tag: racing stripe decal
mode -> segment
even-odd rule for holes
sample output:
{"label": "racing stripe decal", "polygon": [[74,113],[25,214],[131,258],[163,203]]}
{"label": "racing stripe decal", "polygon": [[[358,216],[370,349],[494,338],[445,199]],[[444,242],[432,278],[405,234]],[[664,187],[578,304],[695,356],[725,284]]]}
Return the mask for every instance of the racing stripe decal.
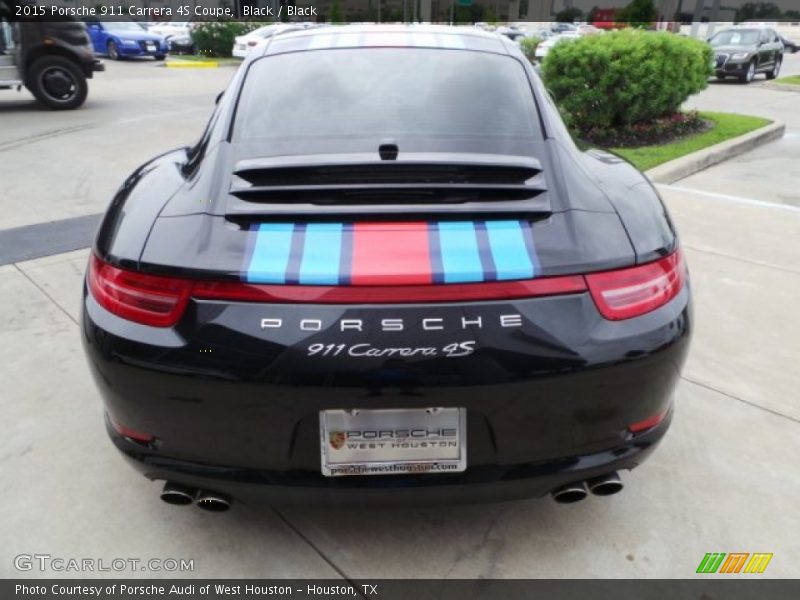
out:
{"label": "racing stripe decal", "polygon": [[497,280],[529,279],[535,276],[534,266],[525,241],[525,234],[519,221],[490,221],[485,223],[491,252],[496,271]]}
{"label": "racing stripe decal", "polygon": [[428,224],[424,222],[405,222],[403,223],[356,223],[353,228],[353,253],[350,276],[352,285],[411,285],[432,283],[428,228]]}
{"label": "racing stripe decal", "polygon": [[440,222],[438,226],[440,249],[441,253],[444,279],[444,283],[453,283],[476,282],[484,280],[484,271],[480,256],[474,222]]}
{"label": "racing stripe decal", "polygon": [[246,276],[247,281],[255,283],[270,283],[281,284],[286,283],[286,273],[289,261],[294,231],[294,224],[281,223],[277,224],[268,223],[258,225],[255,243]]}
{"label": "racing stripe decal", "polygon": [[530,223],[523,221],[508,220],[504,221],[410,222],[312,223],[266,223],[251,228],[252,250],[246,257],[245,281],[255,283],[318,285],[416,285],[478,282],[504,280],[529,279],[538,276],[539,268]]}
{"label": "racing stripe decal", "polygon": [[340,283],[340,261],[342,246],[343,225],[334,223],[316,223],[306,225],[304,241],[298,279],[300,284],[315,285],[336,285]]}

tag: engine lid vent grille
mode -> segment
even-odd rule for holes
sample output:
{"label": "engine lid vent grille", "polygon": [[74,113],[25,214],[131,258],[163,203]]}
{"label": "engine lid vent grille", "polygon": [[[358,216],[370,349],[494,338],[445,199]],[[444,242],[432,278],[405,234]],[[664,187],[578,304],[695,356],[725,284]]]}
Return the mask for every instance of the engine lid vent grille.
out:
{"label": "engine lid vent grille", "polygon": [[336,215],[382,213],[390,215],[412,211],[414,215],[442,213],[455,204],[465,213],[532,216],[549,212],[549,202],[538,198],[546,190],[544,174],[536,158],[469,154],[448,155],[404,153],[395,160],[383,160],[377,155],[332,155],[268,158],[241,161],[235,166],[229,192],[231,196],[226,215],[232,218],[259,214],[298,215],[309,214],[310,218]]}

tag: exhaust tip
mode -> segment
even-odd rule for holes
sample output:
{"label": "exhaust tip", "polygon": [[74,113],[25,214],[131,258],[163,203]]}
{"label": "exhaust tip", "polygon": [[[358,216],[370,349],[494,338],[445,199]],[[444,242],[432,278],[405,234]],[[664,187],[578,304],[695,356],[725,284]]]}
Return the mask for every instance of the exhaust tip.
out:
{"label": "exhaust tip", "polygon": [[161,500],[168,504],[175,505],[188,505],[192,503],[195,495],[194,490],[171,482],[166,482],[161,492],[160,497]]}
{"label": "exhaust tip", "polygon": [[617,473],[615,472],[610,474],[591,479],[587,483],[590,492],[597,496],[609,496],[620,492],[624,487]]}
{"label": "exhaust tip", "polygon": [[567,484],[556,489],[550,494],[557,503],[568,504],[578,502],[584,499],[587,495],[587,490],[583,483],[574,483],[570,484]]}
{"label": "exhaust tip", "polygon": [[204,492],[199,493],[196,503],[198,507],[204,510],[212,512],[223,512],[228,510],[231,505],[231,500],[226,496],[211,492]]}

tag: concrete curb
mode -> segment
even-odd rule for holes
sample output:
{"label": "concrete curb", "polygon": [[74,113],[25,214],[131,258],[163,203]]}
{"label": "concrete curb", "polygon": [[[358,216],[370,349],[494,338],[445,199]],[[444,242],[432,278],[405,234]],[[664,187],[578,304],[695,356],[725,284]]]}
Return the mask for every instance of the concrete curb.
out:
{"label": "concrete curb", "polygon": [[783,137],[786,128],[784,123],[774,122],[768,125],[743,135],[684,156],[653,168],[644,173],[655,183],[670,184],[724,161],[735,157],[760,146]]}
{"label": "concrete curb", "polygon": [[796,84],[777,83],[773,82],[765,83],[761,86],[763,87],[784,91],[796,92],[800,92],[800,85]]}
{"label": "concrete curb", "polygon": [[166,62],[165,65],[168,68],[218,68],[221,64],[216,61],[188,61],[176,60]]}

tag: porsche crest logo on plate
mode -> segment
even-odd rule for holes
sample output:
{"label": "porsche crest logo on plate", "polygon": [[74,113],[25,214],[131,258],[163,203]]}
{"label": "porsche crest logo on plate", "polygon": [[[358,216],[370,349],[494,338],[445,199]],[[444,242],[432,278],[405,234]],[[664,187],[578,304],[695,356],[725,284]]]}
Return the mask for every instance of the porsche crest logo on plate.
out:
{"label": "porsche crest logo on plate", "polygon": [[341,449],[344,445],[346,440],[346,436],[344,432],[340,431],[333,431],[329,433],[329,442],[331,447],[335,450]]}

